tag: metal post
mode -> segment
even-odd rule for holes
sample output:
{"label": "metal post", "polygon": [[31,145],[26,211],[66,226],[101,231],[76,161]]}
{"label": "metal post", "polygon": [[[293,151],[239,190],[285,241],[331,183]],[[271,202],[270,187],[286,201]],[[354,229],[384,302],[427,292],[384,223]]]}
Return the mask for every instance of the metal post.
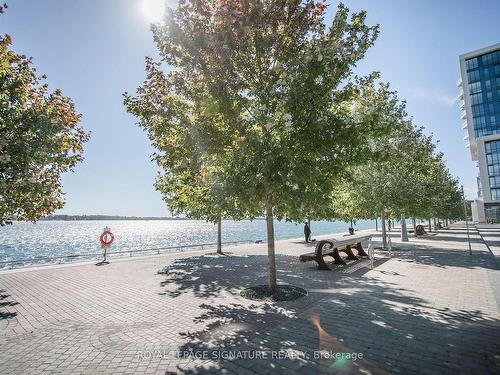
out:
{"label": "metal post", "polygon": [[373,269],[374,257],[374,248],[372,244],[372,240],[370,237],[368,248],[368,252],[370,263],[370,269]]}
{"label": "metal post", "polygon": [[380,219],[381,218],[382,239],[382,248],[385,250],[387,247],[387,239],[386,228],[386,224],[384,212],[383,210],[381,213]]}
{"label": "metal post", "polygon": [[463,200],[464,211],[464,215],[466,226],[466,228],[468,240],[469,252],[470,256],[472,256],[471,244],[470,239],[469,228],[468,224],[467,215],[466,203],[463,185],[462,184],[461,189]]}

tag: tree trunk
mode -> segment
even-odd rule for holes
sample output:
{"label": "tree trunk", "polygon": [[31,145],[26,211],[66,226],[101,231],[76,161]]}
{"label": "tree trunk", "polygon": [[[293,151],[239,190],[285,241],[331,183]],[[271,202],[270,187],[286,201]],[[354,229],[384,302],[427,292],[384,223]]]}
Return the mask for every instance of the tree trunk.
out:
{"label": "tree trunk", "polygon": [[375,229],[378,233],[378,218],[375,218]]}
{"label": "tree trunk", "polygon": [[418,236],[417,235],[416,226],[416,219],[414,218],[412,218],[413,232],[414,237]]}
{"label": "tree trunk", "polygon": [[384,212],[382,210],[381,215],[381,220],[382,238],[382,246],[384,250],[385,248],[386,250],[387,246],[386,229]]}
{"label": "tree trunk", "polygon": [[270,202],[266,202],[266,213],[267,233],[268,255],[269,279],[269,287],[271,293],[276,293],[277,289],[276,268],[275,255],[274,230],[273,217],[273,208]]}
{"label": "tree trunk", "polygon": [[401,241],[403,242],[407,242],[409,241],[408,236],[406,221],[405,214],[403,213],[401,213]]}
{"label": "tree trunk", "polygon": [[437,223],[436,218],[433,218],[434,231],[437,231]]}
{"label": "tree trunk", "polygon": [[428,226],[429,224],[429,232],[432,232],[431,219],[430,217],[428,221],[429,222]]}
{"label": "tree trunk", "polygon": [[312,236],[311,223],[311,221],[312,220],[308,219],[308,225],[310,232],[308,240],[311,240]]}
{"label": "tree trunk", "polygon": [[217,236],[217,253],[219,254],[223,254],[222,251],[222,243],[221,226],[221,219],[220,217],[217,223],[217,231],[218,229]]}

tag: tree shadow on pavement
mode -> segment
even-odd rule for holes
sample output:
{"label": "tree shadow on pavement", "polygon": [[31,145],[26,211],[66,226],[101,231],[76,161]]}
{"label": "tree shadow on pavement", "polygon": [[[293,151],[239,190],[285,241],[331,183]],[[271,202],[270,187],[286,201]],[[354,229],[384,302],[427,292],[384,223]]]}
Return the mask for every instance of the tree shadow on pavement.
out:
{"label": "tree shadow on pavement", "polygon": [[499,270],[500,268],[488,251],[481,252],[473,251],[472,256],[468,251],[446,250],[440,250],[430,246],[421,245],[415,246],[398,244],[393,247],[393,254],[400,260],[422,265],[432,266],[444,268],[447,267],[476,268],[482,268],[495,270]]}
{"label": "tree shadow on pavement", "polygon": [[[460,371],[485,374],[498,372],[500,368],[498,361],[500,322],[481,311],[455,311],[439,309],[397,284],[365,276],[368,268],[360,267],[354,272],[348,272],[353,264],[330,271],[318,271],[311,266],[297,263],[296,256],[277,255],[278,277],[282,283],[290,283],[307,289],[309,294],[300,300],[275,303],[248,301],[238,296],[239,291],[248,286],[265,283],[267,279],[267,256],[263,255],[229,257],[215,260],[198,257],[177,260],[163,271],[168,278],[162,285],[170,288],[164,293],[174,298],[184,293],[193,293],[204,312],[194,319],[199,329],[182,332],[183,343],[178,350],[199,359],[177,367],[177,373],[268,373],[315,373],[360,374],[415,373],[423,369],[443,374],[455,374]],[[363,358],[358,360],[332,358],[332,353],[362,353]],[[223,297],[228,290],[236,298],[226,303],[223,298],[209,301],[209,297]]]}
{"label": "tree shadow on pavement", "polygon": [[13,301],[9,300],[10,295],[6,294],[6,290],[0,290],[0,320],[9,319],[15,317],[17,314],[17,312],[12,312],[7,310],[6,307],[9,306],[14,306],[18,304],[18,302]]}

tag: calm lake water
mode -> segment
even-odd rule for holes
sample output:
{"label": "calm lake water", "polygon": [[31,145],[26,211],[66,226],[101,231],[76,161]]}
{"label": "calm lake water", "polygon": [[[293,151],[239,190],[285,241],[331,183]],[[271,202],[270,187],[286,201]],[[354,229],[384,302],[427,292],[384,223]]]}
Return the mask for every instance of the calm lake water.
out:
{"label": "calm lake water", "polygon": [[[0,227],[0,261],[15,260],[38,257],[54,257],[81,254],[95,254],[101,252],[98,238],[104,226],[108,225],[116,237],[109,251],[148,249],[154,249],[164,247],[209,243],[216,242],[217,228],[213,224],[195,220],[164,220],[162,221],[41,221],[35,224],[29,223],[14,222],[11,226]],[[238,221],[224,220],[222,224],[222,233],[223,241],[249,241],[266,240],[266,224],[264,220]],[[275,234],[277,239],[303,237],[303,225],[286,222],[275,222]],[[341,222],[328,222],[323,221],[310,223],[313,235],[347,232],[348,224]],[[367,229],[375,227],[374,221],[357,221],[355,229]],[[22,266],[39,264],[45,262],[27,262],[16,266]],[[78,261],[86,258],[77,258]],[[0,268],[5,267],[0,263]],[[65,261],[61,259],[55,262]]]}

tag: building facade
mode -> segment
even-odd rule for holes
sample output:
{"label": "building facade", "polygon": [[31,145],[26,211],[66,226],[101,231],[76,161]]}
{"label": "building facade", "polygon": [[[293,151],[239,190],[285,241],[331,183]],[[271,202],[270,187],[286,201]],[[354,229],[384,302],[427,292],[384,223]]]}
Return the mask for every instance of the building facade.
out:
{"label": "building facade", "polygon": [[461,79],[457,86],[462,87],[460,107],[462,111],[463,127],[468,132],[464,138],[467,142],[466,146],[470,149],[472,160],[476,162],[479,169],[478,186],[478,196],[473,203],[473,220],[480,222],[490,221],[495,222],[500,222],[500,43],[491,46],[461,55],[459,59],[460,63]]}

